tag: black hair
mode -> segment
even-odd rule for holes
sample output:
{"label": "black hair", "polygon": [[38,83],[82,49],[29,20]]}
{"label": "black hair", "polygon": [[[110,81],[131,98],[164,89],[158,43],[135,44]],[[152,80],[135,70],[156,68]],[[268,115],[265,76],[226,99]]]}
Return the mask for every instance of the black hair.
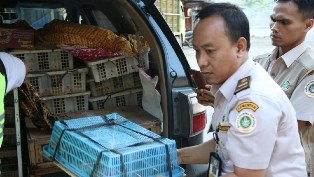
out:
{"label": "black hair", "polygon": [[275,0],[275,2],[292,2],[297,5],[299,12],[302,13],[305,19],[309,19],[307,18],[313,19],[314,17],[314,0]]}
{"label": "black hair", "polygon": [[232,42],[237,42],[240,37],[244,37],[247,41],[247,51],[249,51],[250,45],[250,35],[249,22],[247,17],[241,9],[236,5],[229,3],[214,3],[207,6],[206,6],[201,10],[199,12],[195,18],[200,20],[213,16],[219,16],[223,18],[225,22],[226,30],[226,32]]}

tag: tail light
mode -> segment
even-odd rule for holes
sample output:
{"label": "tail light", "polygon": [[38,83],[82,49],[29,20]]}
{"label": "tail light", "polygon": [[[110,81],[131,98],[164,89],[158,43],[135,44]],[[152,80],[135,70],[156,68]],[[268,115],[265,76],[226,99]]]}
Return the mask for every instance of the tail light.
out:
{"label": "tail light", "polygon": [[205,129],[207,117],[206,119],[206,112],[202,112],[202,113],[194,115],[193,114],[192,122],[193,126],[192,128],[192,132],[193,134],[203,130]]}
{"label": "tail light", "polygon": [[191,91],[179,92],[176,99],[177,107],[175,112],[177,116],[176,115],[177,118],[174,125],[175,129],[175,134],[178,135],[186,137],[192,137],[197,135],[202,132],[205,128],[206,127],[207,119],[206,113],[207,109],[206,107],[198,103],[198,101],[196,97],[196,93],[192,90]]}

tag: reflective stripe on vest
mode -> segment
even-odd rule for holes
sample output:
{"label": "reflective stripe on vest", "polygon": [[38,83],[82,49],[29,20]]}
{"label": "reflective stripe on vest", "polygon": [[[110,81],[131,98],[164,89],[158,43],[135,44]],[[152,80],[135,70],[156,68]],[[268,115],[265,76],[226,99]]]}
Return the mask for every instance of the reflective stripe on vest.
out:
{"label": "reflective stripe on vest", "polygon": [[5,115],[4,108],[4,103],[5,89],[6,85],[5,76],[0,73],[0,149],[3,141],[3,135],[4,119],[5,121],[4,117]]}
{"label": "reflective stripe on vest", "polygon": [[5,114],[1,114],[3,115],[0,115],[0,149],[3,141],[3,132],[4,122],[4,118]]}

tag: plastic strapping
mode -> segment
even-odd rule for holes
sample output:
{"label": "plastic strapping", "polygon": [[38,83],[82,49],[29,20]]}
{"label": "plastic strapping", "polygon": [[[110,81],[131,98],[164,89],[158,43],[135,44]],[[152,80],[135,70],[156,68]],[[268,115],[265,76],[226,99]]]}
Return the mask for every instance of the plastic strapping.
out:
{"label": "plastic strapping", "polygon": [[[79,128],[75,128],[71,129],[70,128],[66,129],[63,129],[57,143],[54,153],[52,157],[52,160],[55,160],[55,157],[59,149],[62,137],[63,137],[65,131],[70,131],[83,130],[88,129],[95,128],[108,125],[107,123],[100,123],[102,124],[97,124],[90,126],[83,127]],[[62,120],[60,120],[60,123],[64,124],[66,126],[68,125]]]}
{"label": "plastic strapping", "polygon": [[94,176],[94,174],[96,171],[99,163],[102,156],[102,153],[106,151],[105,150],[103,151],[102,151],[98,154],[96,162],[94,165],[93,169],[91,173],[91,176]]}
{"label": "plastic strapping", "polygon": [[125,126],[119,124],[115,124],[121,126],[125,128],[133,131],[137,133],[152,139],[157,142],[161,143],[161,144],[165,145],[166,153],[167,168],[169,173],[169,177],[172,177],[172,172],[171,163],[170,159],[169,146],[161,141],[160,142],[160,138],[155,138],[150,136],[137,131],[129,128]]}
{"label": "plastic strapping", "polygon": [[[127,177],[127,174],[124,162],[123,163],[123,158],[121,153],[113,149],[112,149],[109,151],[116,153],[120,155],[121,169],[121,170],[123,173],[125,177]],[[94,176],[95,171],[96,172],[98,165],[100,162],[102,155],[103,152],[106,152],[106,150],[102,151],[101,151],[97,157],[96,163],[95,163],[92,171],[91,176]]]}
{"label": "plastic strapping", "polygon": [[116,153],[120,155],[121,170],[123,172],[123,176],[126,177],[127,177],[127,173],[123,159],[123,154],[122,154],[116,150],[112,149],[111,150],[111,151]]}
{"label": "plastic strapping", "polygon": [[[112,149],[111,150],[111,151],[116,153],[120,155],[121,171],[122,171],[124,176],[127,177],[127,173],[123,159],[123,154],[122,154],[116,150]],[[119,125],[113,120],[115,119],[108,119],[108,117],[106,116],[101,116],[104,121],[105,121],[107,125]],[[127,121],[123,121],[121,122],[125,122]]]}
{"label": "plastic strapping", "polygon": [[[120,155],[121,167],[121,171],[123,172],[124,176],[126,176],[126,172],[125,165],[123,161],[123,157],[121,153],[116,150],[112,149],[109,149],[103,146],[96,141],[92,139],[88,136],[82,133],[81,131],[87,130],[90,129],[98,128],[102,126],[109,126],[114,125],[116,124],[114,120],[113,119],[109,119],[105,116],[102,116],[102,118],[105,122],[106,123],[102,123],[84,127],[71,129],[63,129],[59,138],[53,155],[52,158],[53,162],[55,159],[55,157],[58,151],[60,146],[61,140],[66,130],[67,131],[72,131],[78,134],[83,137],[87,138],[88,139],[94,143],[106,149],[106,150],[100,152],[97,158],[96,164],[95,162],[91,175],[92,177],[95,172],[96,172],[102,153],[106,151],[110,151],[112,152]],[[61,123],[67,126],[66,122],[62,120],[60,120]]]}
{"label": "plastic strapping", "polygon": [[[94,143],[97,144],[102,147],[106,149],[107,149],[107,150],[120,155],[121,168],[121,172],[122,171],[124,175],[126,175],[126,171],[124,162],[123,161],[123,154],[122,154],[116,150],[112,149],[109,149],[103,146],[96,141],[92,139],[88,136],[78,130],[73,131],[83,137],[84,137],[88,139]],[[95,173],[98,166],[100,160],[100,158],[98,162],[97,160],[96,163],[95,163],[92,171],[91,176],[92,177],[94,173]],[[98,156],[98,159],[100,155],[101,158],[101,153],[106,151],[101,151]]]}

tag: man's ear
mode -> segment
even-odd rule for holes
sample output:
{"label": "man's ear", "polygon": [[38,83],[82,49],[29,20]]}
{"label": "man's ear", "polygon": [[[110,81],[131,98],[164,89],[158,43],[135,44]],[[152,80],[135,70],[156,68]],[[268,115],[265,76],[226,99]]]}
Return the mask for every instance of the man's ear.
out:
{"label": "man's ear", "polygon": [[244,52],[246,52],[247,48],[247,41],[244,37],[240,37],[237,42],[237,53],[242,54]]}
{"label": "man's ear", "polygon": [[307,32],[313,27],[314,23],[314,19],[306,19],[306,32]]}

